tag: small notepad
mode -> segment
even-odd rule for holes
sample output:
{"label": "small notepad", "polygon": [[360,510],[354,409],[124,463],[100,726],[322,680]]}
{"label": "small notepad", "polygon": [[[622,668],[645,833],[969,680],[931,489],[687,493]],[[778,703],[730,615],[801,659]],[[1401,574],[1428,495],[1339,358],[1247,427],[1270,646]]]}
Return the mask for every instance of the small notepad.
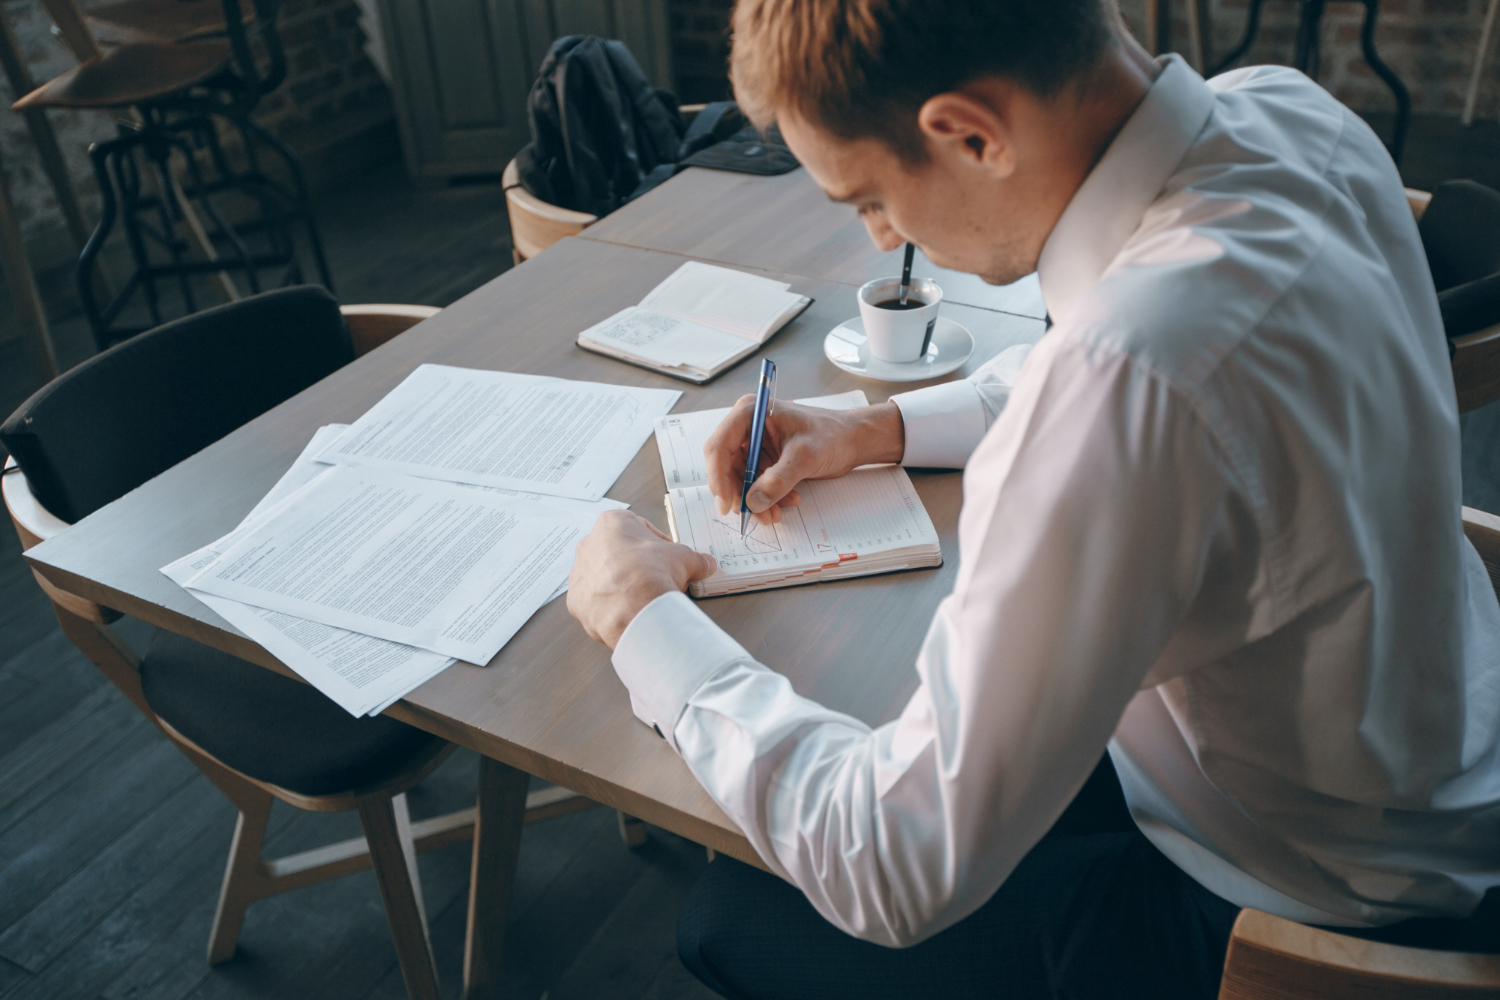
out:
{"label": "small notepad", "polygon": [[583,348],[697,383],[705,382],[754,352],[813,300],[790,291],[788,284],[730,269],[688,261],[648,294],[638,306],[627,308],[579,334],[577,342]]}
{"label": "small notepad", "polygon": [[[669,492],[665,500],[673,540],[715,557],[720,568],[711,578],[691,584],[688,591],[695,597],[708,597],[941,565],[942,558],[938,535],[905,469],[890,465],[862,467],[838,479],[804,481],[797,488],[803,502],[796,508],[783,508],[782,522],[771,526],[754,523],[747,537],[739,536],[740,514],[719,515],[707,481],[702,455],[707,438],[729,409],[670,415],[656,419],[656,439]],[[868,404],[864,393],[858,391],[796,402],[828,409],[850,409]]]}

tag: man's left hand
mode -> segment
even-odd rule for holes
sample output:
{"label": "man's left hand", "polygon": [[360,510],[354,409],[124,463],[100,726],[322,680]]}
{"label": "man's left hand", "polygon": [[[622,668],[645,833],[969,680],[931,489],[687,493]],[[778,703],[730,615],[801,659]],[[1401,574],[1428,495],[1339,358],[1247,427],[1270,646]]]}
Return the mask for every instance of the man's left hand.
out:
{"label": "man's left hand", "polygon": [[648,604],[665,593],[684,590],[689,583],[711,576],[718,568],[715,559],[674,542],[643,517],[621,510],[607,512],[599,517],[592,532],[578,544],[567,597],[567,608],[592,638],[614,648],[631,620]]}

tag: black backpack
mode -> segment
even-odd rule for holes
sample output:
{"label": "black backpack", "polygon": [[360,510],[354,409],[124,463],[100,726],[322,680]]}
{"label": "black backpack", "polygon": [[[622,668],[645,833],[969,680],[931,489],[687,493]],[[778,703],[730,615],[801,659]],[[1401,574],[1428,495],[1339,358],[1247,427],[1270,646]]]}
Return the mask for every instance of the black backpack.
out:
{"label": "black backpack", "polygon": [[651,87],[624,43],[578,34],[554,41],[528,97],[528,115],[533,141],[516,156],[520,179],[529,192],[551,204],[603,217],[629,199],[656,168],[674,164],[685,128],[674,94]]}

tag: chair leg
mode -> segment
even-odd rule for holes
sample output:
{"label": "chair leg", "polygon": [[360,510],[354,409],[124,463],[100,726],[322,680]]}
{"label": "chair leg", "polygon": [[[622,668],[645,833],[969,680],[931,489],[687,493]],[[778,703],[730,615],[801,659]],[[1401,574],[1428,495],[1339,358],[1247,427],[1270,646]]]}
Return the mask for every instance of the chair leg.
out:
{"label": "chair leg", "polygon": [[361,800],[358,809],[394,939],[400,965],[409,996],[415,1000],[436,1000],[439,996],[437,978],[423,905],[405,799],[403,794],[392,799],[383,797]]}
{"label": "chair leg", "polygon": [[526,821],[528,776],[524,772],[487,757],[481,757],[476,810],[471,881],[464,959],[464,1000],[489,1000],[496,995],[498,984],[498,963],[514,881],[522,828]]}
{"label": "chair leg", "polygon": [[248,785],[244,794],[238,799],[239,813],[208,945],[208,961],[213,966],[228,960],[234,955],[245,912],[249,904],[264,895],[259,883],[263,880],[263,863],[260,856],[273,802],[272,795]]}
{"label": "chair leg", "polygon": [[646,825],[643,821],[617,810],[618,829],[624,843],[629,847],[634,848],[642,846],[647,842],[648,837]]}

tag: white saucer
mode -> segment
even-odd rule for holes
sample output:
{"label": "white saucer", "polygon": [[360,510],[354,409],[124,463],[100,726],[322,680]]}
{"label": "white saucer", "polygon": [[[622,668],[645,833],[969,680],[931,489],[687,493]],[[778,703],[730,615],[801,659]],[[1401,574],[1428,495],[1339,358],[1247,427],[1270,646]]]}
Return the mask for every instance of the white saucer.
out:
{"label": "white saucer", "polygon": [[886,362],[872,356],[860,317],[850,318],[830,332],[825,339],[824,352],[828,359],[842,370],[864,377],[882,381],[905,382],[929,379],[957,370],[968,360],[974,348],[974,339],[967,329],[954,320],[939,316],[926,355],[914,361],[905,363]]}

